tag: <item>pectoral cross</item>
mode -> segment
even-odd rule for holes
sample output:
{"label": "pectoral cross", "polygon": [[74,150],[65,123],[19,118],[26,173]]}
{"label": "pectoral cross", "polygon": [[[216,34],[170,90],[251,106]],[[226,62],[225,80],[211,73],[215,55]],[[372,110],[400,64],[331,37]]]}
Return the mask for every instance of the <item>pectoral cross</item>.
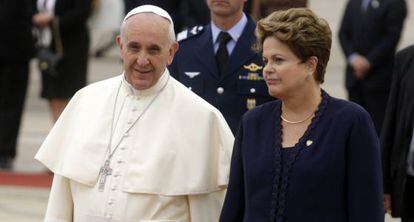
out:
{"label": "pectoral cross", "polygon": [[99,191],[101,192],[104,191],[105,184],[106,182],[107,176],[112,175],[112,169],[110,167],[110,161],[111,160],[107,159],[104,164],[100,169],[99,175],[100,175],[98,190]]}

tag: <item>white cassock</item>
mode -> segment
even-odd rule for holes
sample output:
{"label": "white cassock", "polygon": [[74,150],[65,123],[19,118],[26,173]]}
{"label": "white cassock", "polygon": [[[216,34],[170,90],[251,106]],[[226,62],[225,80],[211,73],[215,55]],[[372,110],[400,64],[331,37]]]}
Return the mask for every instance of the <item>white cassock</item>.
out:
{"label": "white cassock", "polygon": [[[150,89],[138,91],[126,82],[123,75],[92,84],[77,92],[43,143],[35,158],[55,173],[45,218],[45,222],[61,222],[65,221],[86,222],[120,221],[125,222],[213,222],[218,221],[228,181],[233,136],[220,112],[170,76],[167,68],[157,84]],[[100,170],[108,156],[108,147],[112,124],[113,130],[111,152],[115,151],[111,160],[112,175],[108,175],[103,192],[98,190]],[[134,122],[160,90],[165,87],[138,121]]]}

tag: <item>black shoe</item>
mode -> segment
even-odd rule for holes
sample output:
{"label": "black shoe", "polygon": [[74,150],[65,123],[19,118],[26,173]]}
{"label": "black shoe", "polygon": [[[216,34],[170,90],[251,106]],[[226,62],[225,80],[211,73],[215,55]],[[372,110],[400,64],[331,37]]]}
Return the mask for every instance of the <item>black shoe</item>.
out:
{"label": "black shoe", "polygon": [[12,169],[13,163],[13,158],[9,157],[0,157],[0,170],[8,170]]}

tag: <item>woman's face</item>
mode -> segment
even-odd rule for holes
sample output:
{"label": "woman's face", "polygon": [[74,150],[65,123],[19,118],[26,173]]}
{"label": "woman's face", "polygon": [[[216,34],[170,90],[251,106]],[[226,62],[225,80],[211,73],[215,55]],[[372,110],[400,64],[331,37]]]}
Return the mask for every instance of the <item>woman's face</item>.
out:
{"label": "woman's face", "polygon": [[264,40],[263,47],[263,58],[265,65],[263,71],[263,75],[267,85],[270,95],[277,98],[282,99],[301,91],[306,84],[309,84],[309,80],[313,81],[313,74],[312,70],[291,51],[288,46],[274,37],[268,37]]}

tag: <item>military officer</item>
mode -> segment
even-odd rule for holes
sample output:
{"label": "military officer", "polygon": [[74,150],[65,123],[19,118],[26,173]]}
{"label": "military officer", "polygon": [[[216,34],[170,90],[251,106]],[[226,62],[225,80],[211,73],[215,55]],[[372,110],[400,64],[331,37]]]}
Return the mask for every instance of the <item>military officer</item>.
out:
{"label": "military officer", "polygon": [[198,26],[189,29],[178,34],[179,48],[173,62],[169,67],[171,75],[197,94],[213,105],[221,111],[234,134],[237,132],[237,128],[242,115],[248,110],[273,99],[268,95],[268,90],[262,75],[263,65],[262,56],[251,48],[255,42],[254,30],[256,25],[254,21],[243,13],[243,7],[246,0],[227,0],[221,1],[207,0],[207,4],[210,10],[211,16],[211,23],[204,27]]}

